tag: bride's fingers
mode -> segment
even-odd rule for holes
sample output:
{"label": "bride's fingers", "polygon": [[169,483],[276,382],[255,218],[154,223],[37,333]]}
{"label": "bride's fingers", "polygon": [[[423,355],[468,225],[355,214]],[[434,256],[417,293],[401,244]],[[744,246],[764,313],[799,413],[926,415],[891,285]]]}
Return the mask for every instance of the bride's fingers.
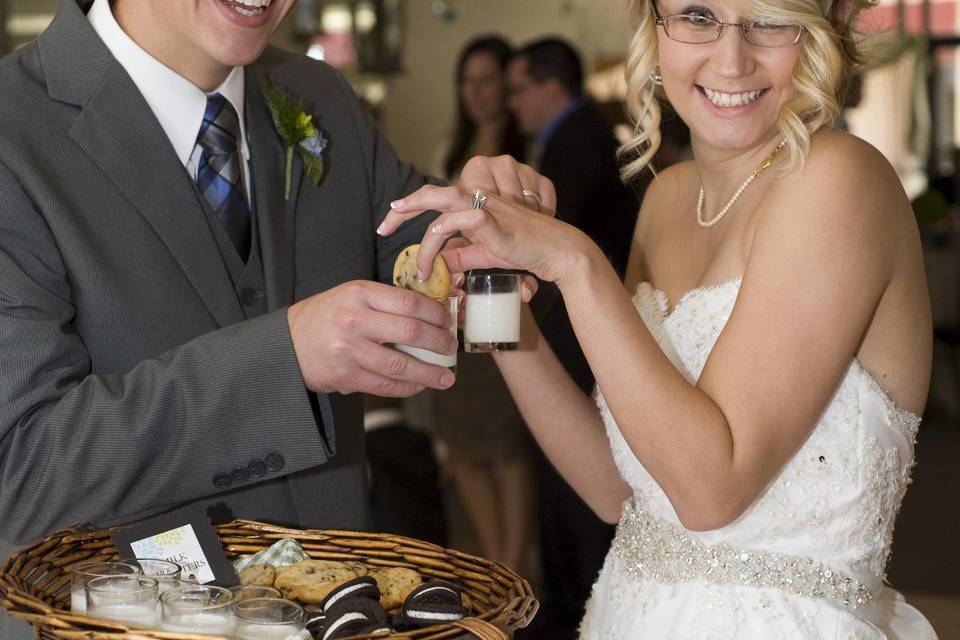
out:
{"label": "bride's fingers", "polygon": [[495,189],[492,193],[497,195],[506,200],[519,204],[524,204],[523,194],[524,186],[523,171],[526,167],[509,156],[500,156],[491,160],[489,169],[495,183]]}
{"label": "bride's fingers", "polygon": [[[429,278],[432,271],[433,260],[443,247],[445,242],[455,234],[474,230],[485,224],[490,217],[488,213],[481,209],[469,209],[464,211],[450,212],[442,214],[437,218],[421,240],[417,261],[418,265],[418,276],[424,279]],[[451,269],[451,271],[461,271],[458,269]]]}
{"label": "bride's fingers", "polygon": [[472,269],[493,268],[518,269],[516,265],[493,256],[483,245],[469,245],[464,247],[447,248],[442,251],[442,255],[451,272],[465,272]]}
{"label": "bride's fingers", "polygon": [[473,196],[456,186],[440,187],[435,186],[429,189],[425,187],[390,204],[393,211],[403,214],[418,213],[426,210],[449,211],[472,208]]}
{"label": "bride's fingers", "polygon": [[391,234],[402,224],[408,220],[428,210],[445,211],[472,207],[472,196],[468,196],[457,187],[441,187],[434,185],[425,185],[415,192],[391,203],[391,207],[382,223],[377,230],[378,234],[386,236]]}
{"label": "bride's fingers", "polygon": [[523,302],[528,303],[534,296],[538,290],[539,286],[538,280],[534,277],[529,275],[524,275],[521,281],[521,297]]}
{"label": "bride's fingers", "polygon": [[557,197],[555,188],[552,182],[542,175],[535,173],[536,190],[540,199],[540,213],[546,214],[552,217],[556,216]]}

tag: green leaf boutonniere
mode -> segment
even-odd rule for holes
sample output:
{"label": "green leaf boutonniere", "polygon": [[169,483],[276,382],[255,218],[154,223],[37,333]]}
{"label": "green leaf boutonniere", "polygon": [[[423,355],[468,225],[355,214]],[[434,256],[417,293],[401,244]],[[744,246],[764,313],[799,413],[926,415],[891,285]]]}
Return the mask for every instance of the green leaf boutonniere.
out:
{"label": "green leaf boutonniere", "polygon": [[266,80],[263,83],[263,92],[272,116],[275,127],[284,144],[286,160],[285,167],[285,198],[289,200],[294,153],[300,155],[307,176],[314,186],[318,186],[324,174],[324,163],[323,154],[328,144],[326,137],[314,124],[312,115],[305,112],[302,100],[291,96],[277,86]]}

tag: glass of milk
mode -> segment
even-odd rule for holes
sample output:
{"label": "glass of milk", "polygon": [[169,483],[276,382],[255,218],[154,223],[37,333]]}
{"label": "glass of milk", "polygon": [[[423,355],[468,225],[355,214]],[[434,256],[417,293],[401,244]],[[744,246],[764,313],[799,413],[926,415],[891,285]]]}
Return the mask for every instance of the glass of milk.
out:
{"label": "glass of milk", "polygon": [[186,586],[182,574],[182,569],[179,564],[166,560],[150,558],[133,558],[129,559],[123,559],[119,562],[139,567],[142,573],[147,576],[157,579],[160,593],[172,588],[180,586]]}
{"label": "glass of milk", "polygon": [[[397,350],[401,351],[428,363],[443,366],[449,368],[455,372],[457,361],[457,357],[456,352],[449,354],[443,354],[434,352],[424,349],[401,344],[394,345]],[[455,295],[451,295],[437,301],[446,308],[451,319],[449,330],[455,338],[457,334],[458,316],[458,297]]]}
{"label": "glass of milk", "polygon": [[109,575],[96,577],[88,581],[85,588],[87,615],[98,618],[120,622],[129,626],[144,629],[156,628],[157,616],[158,580],[144,575]]}
{"label": "glass of milk", "polygon": [[292,639],[305,628],[306,615],[303,609],[291,601],[279,598],[251,598],[235,604],[234,609],[236,620],[235,637],[239,640],[283,640]]}
{"label": "glass of milk", "polygon": [[75,564],[71,570],[71,613],[83,615],[86,611],[86,585],[91,579],[102,576],[128,576],[142,573],[137,565],[122,562],[85,561]]}
{"label": "glass of milk", "polygon": [[519,349],[521,298],[521,273],[498,270],[474,270],[466,274],[465,290],[467,294],[464,330],[464,348],[466,352],[483,352],[510,351]]}
{"label": "glass of milk", "polygon": [[235,618],[233,612],[234,595],[228,589],[210,585],[193,585],[166,590],[160,597],[160,630],[193,634],[205,634],[227,636],[233,635],[235,627]]}
{"label": "glass of milk", "polygon": [[282,598],[281,592],[275,588],[263,585],[254,585],[237,585],[228,588],[234,596],[234,607],[241,601],[256,598]]}

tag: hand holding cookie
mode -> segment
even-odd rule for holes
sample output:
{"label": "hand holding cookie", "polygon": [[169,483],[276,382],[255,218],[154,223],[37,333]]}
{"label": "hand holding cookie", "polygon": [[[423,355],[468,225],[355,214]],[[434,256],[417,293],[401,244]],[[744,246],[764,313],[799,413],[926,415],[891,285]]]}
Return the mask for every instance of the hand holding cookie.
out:
{"label": "hand holding cookie", "polygon": [[453,353],[456,348],[456,338],[450,334],[449,313],[440,305],[414,292],[376,282],[352,281],[304,299],[288,308],[287,319],[294,350],[304,382],[311,391],[347,393],[360,392],[389,397],[407,397],[427,388],[446,389],[454,383],[454,376],[443,367],[427,364],[401,354],[386,345],[400,343],[439,353]]}

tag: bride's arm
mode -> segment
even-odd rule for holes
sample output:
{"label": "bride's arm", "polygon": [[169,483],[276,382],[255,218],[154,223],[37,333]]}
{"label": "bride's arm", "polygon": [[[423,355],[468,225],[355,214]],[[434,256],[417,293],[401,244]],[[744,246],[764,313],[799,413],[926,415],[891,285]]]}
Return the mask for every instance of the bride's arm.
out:
{"label": "bride's arm", "polygon": [[621,477],[614,463],[608,438],[596,405],[571,379],[537,328],[529,308],[523,306],[524,345],[536,345],[532,349],[494,354],[494,358],[526,423],[545,454],[561,475],[600,518],[609,523],[617,522],[623,502],[630,494],[630,489]]}

